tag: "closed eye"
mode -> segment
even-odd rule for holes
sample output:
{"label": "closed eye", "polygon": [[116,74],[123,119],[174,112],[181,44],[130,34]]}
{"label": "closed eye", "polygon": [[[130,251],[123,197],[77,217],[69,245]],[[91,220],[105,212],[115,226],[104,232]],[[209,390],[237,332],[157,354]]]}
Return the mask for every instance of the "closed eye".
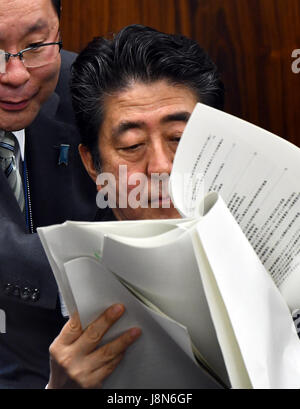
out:
{"label": "closed eye", "polygon": [[33,48],[32,52],[33,51],[35,50],[39,50],[41,49],[40,46],[41,44],[42,46],[43,42],[36,42],[38,43],[33,43],[29,44],[26,48]]}
{"label": "closed eye", "polygon": [[143,145],[141,144],[136,144],[134,145],[133,145],[125,147],[120,148],[121,150],[126,151],[132,151],[136,150],[141,146]]}
{"label": "closed eye", "polygon": [[172,142],[179,143],[181,139],[181,135],[182,137],[181,133],[180,135],[175,135],[170,138],[171,143]]}

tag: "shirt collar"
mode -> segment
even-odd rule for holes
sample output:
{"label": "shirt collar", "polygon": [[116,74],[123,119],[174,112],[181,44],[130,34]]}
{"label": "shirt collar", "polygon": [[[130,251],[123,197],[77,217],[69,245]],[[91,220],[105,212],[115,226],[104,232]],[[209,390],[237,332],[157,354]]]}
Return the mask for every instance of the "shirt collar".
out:
{"label": "shirt collar", "polygon": [[22,160],[23,161],[24,161],[25,147],[25,130],[23,129],[19,131],[16,131],[12,132],[15,136],[19,144],[20,152]]}

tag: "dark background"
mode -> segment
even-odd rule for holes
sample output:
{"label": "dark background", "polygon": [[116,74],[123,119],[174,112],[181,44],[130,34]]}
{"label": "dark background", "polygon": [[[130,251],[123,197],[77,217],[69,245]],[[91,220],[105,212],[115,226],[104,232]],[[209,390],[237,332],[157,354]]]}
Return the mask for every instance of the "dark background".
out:
{"label": "dark background", "polygon": [[291,54],[294,49],[300,49],[300,0],[63,0],[62,29],[64,48],[78,52],[95,36],[106,36],[118,31],[125,25],[138,23],[151,26],[165,32],[181,33],[197,40],[217,64],[226,87],[226,111],[256,124],[283,137],[300,146],[300,134],[297,129],[300,125],[300,115],[298,115],[300,104],[300,74],[294,74],[291,69],[292,59]]}

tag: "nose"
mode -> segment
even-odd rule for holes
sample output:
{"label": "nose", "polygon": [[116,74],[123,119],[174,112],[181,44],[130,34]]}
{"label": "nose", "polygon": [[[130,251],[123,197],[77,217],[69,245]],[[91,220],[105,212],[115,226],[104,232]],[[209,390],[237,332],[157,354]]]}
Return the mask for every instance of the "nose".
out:
{"label": "nose", "polygon": [[30,74],[19,57],[10,57],[10,58],[6,65],[6,73],[2,74],[0,74],[0,81],[2,84],[10,86],[16,88],[21,86],[25,84],[29,79],[30,78]]}
{"label": "nose", "polygon": [[174,157],[174,153],[167,145],[162,142],[160,142],[155,144],[155,145],[149,154],[148,165],[147,172],[150,177],[154,173],[158,173],[160,174],[165,173],[170,174],[172,169],[173,161]]}

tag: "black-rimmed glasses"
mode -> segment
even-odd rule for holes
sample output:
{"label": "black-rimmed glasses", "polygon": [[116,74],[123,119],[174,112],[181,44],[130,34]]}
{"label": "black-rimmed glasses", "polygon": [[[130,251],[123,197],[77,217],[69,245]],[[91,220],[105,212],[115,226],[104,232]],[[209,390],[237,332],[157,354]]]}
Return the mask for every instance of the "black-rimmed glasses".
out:
{"label": "black-rimmed glasses", "polygon": [[6,65],[11,57],[18,57],[23,63],[26,68],[35,68],[43,66],[49,64],[55,60],[60,51],[62,47],[62,42],[55,42],[43,43],[31,46],[27,48],[22,50],[15,54],[10,53],[0,50],[0,73],[6,73]]}

